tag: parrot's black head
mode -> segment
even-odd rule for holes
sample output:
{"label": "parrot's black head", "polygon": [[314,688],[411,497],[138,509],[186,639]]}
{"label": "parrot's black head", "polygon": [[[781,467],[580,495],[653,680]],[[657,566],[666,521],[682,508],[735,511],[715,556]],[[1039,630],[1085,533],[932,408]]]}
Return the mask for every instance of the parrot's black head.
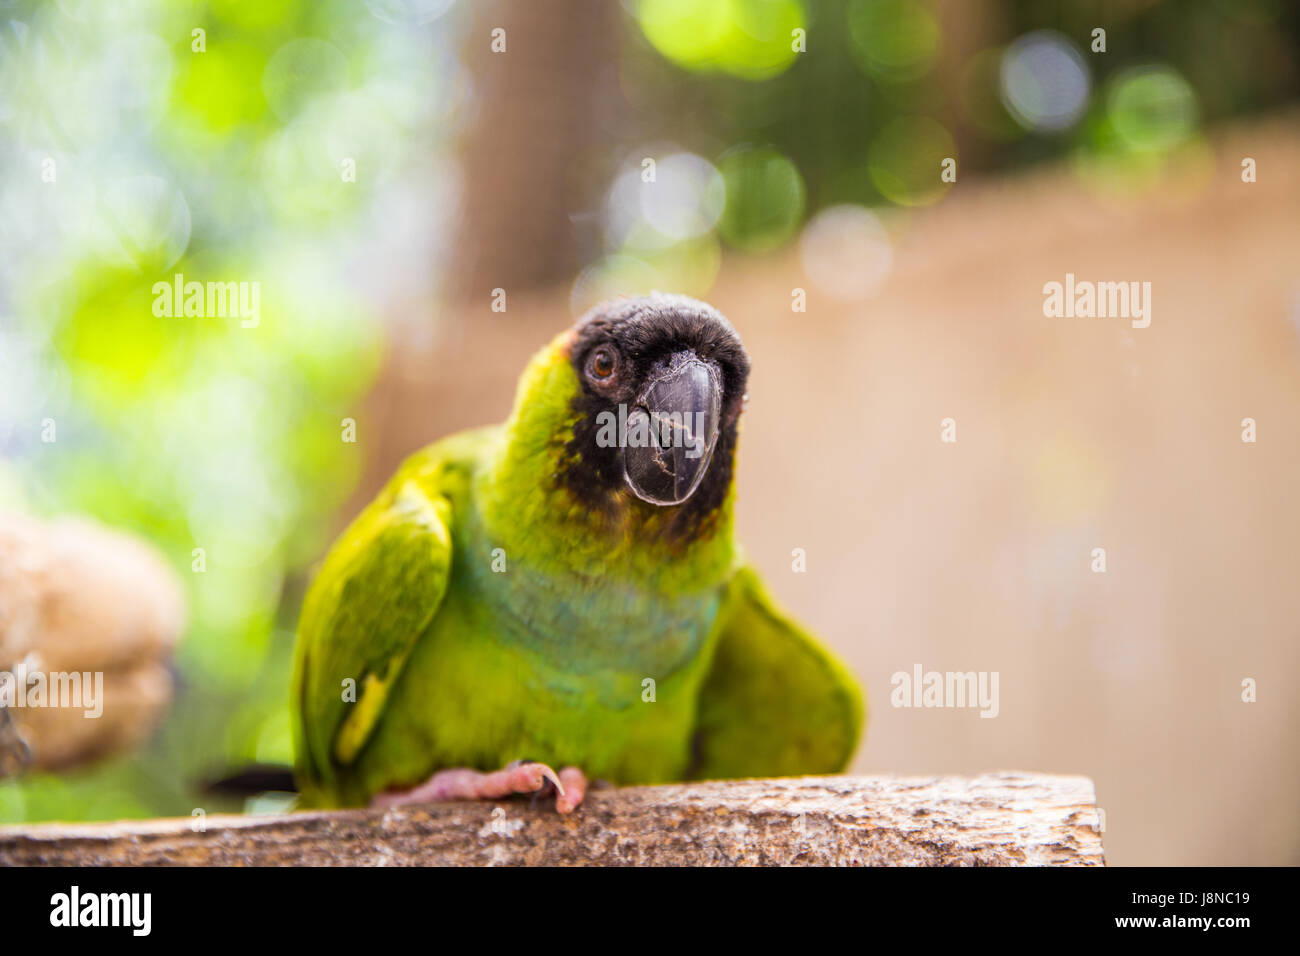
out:
{"label": "parrot's black head", "polygon": [[750,360],[735,330],[719,312],[702,302],[682,296],[657,294],[648,297],[615,300],[597,307],[576,323],[568,353],[581,386],[573,405],[577,415],[562,479],[578,497],[597,508],[614,508],[631,492],[642,509],[676,509],[680,518],[671,523],[683,532],[695,527],[723,503],[731,483],[738,419],[745,403]]}

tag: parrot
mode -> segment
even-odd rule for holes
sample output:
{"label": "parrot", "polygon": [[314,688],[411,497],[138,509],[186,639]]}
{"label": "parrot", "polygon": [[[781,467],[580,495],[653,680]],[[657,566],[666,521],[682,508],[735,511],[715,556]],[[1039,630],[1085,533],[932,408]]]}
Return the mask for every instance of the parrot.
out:
{"label": "parrot", "polygon": [[520,793],[550,799],[563,815],[577,810],[590,786],[835,773],[843,770],[855,752],[866,715],[864,695],[844,664],[775,603],[735,539],[737,426],[748,399],[749,356],[732,324],[711,305],[678,294],[656,293],[599,304],[533,356],[519,380],[512,410],[504,423],[451,435],[412,454],[331,547],[304,597],[294,653],[291,698],[295,784],[305,807],[384,807],[445,800],[500,800]]}

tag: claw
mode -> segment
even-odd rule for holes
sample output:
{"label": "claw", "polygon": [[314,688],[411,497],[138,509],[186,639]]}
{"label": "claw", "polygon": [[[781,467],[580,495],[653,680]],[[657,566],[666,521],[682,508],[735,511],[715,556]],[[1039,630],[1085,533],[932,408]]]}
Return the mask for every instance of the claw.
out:
{"label": "claw", "polygon": [[548,766],[540,763],[535,766],[539,767],[543,777],[551,782],[555,787],[559,797],[565,797],[565,789],[558,774]]}

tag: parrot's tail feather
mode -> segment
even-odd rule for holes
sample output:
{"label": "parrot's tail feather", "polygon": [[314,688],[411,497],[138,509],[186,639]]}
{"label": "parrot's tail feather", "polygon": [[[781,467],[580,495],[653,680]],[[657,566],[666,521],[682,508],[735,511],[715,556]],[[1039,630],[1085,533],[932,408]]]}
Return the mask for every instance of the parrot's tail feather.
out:
{"label": "parrot's tail feather", "polygon": [[203,784],[202,789],[206,794],[227,796],[249,796],[266,792],[298,792],[292,769],[284,766],[258,764],[250,766],[238,771],[209,781]]}

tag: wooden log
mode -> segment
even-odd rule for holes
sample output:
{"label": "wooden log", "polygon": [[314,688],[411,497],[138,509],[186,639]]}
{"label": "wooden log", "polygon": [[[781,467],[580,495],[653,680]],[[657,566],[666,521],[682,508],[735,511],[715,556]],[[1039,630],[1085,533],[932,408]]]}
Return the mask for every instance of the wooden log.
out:
{"label": "wooden log", "polygon": [[1024,773],[992,773],[970,777],[842,776],[708,782],[592,790],[578,813],[562,818],[548,801],[459,802],[388,809],[293,813],[279,816],[219,816],[96,824],[51,824],[0,827],[0,865],[1079,865],[1104,864],[1093,784],[1087,777]]}

